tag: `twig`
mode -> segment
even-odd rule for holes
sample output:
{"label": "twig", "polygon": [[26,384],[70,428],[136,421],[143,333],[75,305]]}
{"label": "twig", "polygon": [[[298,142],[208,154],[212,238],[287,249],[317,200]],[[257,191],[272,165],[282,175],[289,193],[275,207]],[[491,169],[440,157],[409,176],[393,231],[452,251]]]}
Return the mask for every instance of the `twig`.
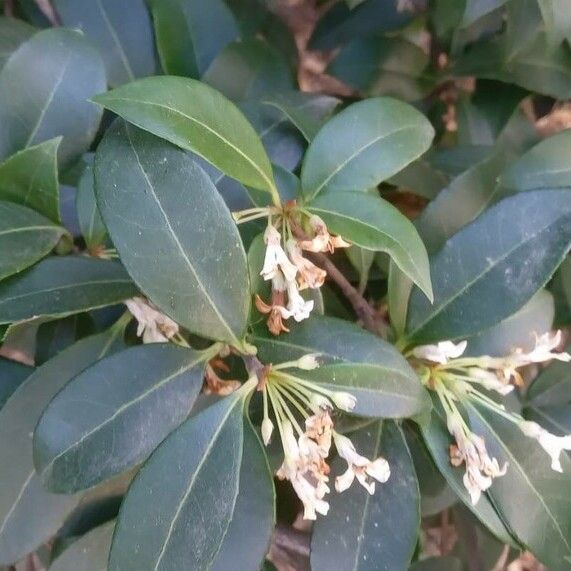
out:
{"label": "twig", "polygon": [[52,25],[56,26],[61,25],[59,18],[52,5],[51,4],[50,0],[34,0],[39,9]]}
{"label": "twig", "polygon": [[294,571],[309,571],[310,567],[309,562],[310,549],[309,542],[310,544],[309,534],[295,529],[290,526],[278,523],[273,535],[268,558],[271,561],[281,570]]}
{"label": "twig", "polygon": [[7,17],[13,17],[14,15],[14,0],[5,0],[4,5],[4,15]]}

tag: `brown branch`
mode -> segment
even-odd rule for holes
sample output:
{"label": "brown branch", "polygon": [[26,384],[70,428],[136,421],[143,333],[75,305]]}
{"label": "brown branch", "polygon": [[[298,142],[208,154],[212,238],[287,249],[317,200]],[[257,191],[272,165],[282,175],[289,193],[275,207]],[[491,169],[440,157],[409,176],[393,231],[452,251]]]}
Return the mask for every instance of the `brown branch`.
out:
{"label": "brown branch", "polygon": [[50,1],[51,0],[34,0],[38,8],[48,20],[52,25],[56,26],[61,25],[59,17],[55,11]]}
{"label": "brown branch", "polygon": [[273,535],[268,558],[280,571],[310,571],[309,557],[310,553],[310,541],[309,534],[295,529],[288,525],[278,523]]}

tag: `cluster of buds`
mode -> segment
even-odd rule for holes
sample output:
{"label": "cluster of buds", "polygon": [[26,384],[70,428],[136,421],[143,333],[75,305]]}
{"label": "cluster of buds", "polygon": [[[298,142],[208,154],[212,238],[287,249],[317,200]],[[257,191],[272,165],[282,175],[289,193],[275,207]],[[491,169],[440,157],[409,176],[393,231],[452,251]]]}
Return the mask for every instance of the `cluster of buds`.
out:
{"label": "cluster of buds", "polygon": [[[324,221],[318,216],[306,212],[293,206],[279,210],[273,207],[251,209],[233,214],[238,224],[268,215],[268,223],[264,236],[266,247],[264,262],[260,275],[267,281],[271,281],[271,299],[267,303],[257,294],[255,300],[256,306],[259,312],[268,316],[267,322],[269,331],[275,335],[289,331],[285,322],[291,318],[298,322],[308,318],[314,306],[314,302],[303,298],[299,291],[307,289],[319,289],[323,284],[327,273],[304,256],[303,252],[334,252],[335,248],[345,248],[351,245],[339,236],[334,236],[330,234]],[[292,228],[293,223],[297,229],[303,227],[309,232],[306,238],[295,237]],[[300,222],[293,222],[293,215],[301,217]]]}
{"label": "cluster of buds", "polygon": [[135,297],[124,301],[130,312],[138,322],[137,335],[142,338],[143,343],[164,343],[169,341],[179,333],[179,325],[166,315],[161,312],[149,301],[142,297]]}
{"label": "cluster of buds", "polygon": [[561,472],[560,456],[563,450],[571,450],[571,435],[561,437],[550,433],[536,423],[524,419],[519,415],[509,411],[504,406],[485,394],[481,389],[498,393],[503,396],[512,391],[516,385],[522,386],[523,380],[517,369],[535,363],[542,363],[555,359],[566,362],[571,361],[569,353],[555,351],[561,343],[561,332],[536,336],[534,348],[530,351],[516,349],[504,357],[463,357],[467,344],[466,340],[457,344],[446,340],[435,345],[425,345],[414,348],[408,355],[425,386],[436,393],[446,415],[448,428],[456,443],[450,446],[450,458],[453,466],[465,465],[464,485],[470,494],[473,504],[477,503],[482,493],[490,487],[494,478],[502,476],[506,473],[507,465],[501,467],[496,459],[489,456],[483,439],[472,432],[460,413],[456,403],[465,399],[491,410],[517,425],[525,436],[535,439],[551,458],[551,469]]}
{"label": "cluster of buds", "polygon": [[263,389],[263,405],[264,415],[261,429],[263,441],[266,445],[270,442],[275,425],[270,418],[269,407],[270,402],[284,452],[284,460],[277,473],[278,478],[289,480],[304,506],[304,519],[316,520],[317,514],[326,515],[330,507],[324,496],[330,493],[329,482],[330,467],[327,461],[333,442],[338,453],[348,464],[347,471],[335,479],[335,488],[339,493],[349,488],[355,478],[372,495],[375,490],[375,480],[385,483],[391,474],[388,463],[382,456],[372,461],[357,453],[350,439],[335,431],[332,413],[335,407],[343,411],[352,411],[356,404],[356,398],[349,393],[332,391],[290,373],[289,369],[311,370],[319,366],[316,355],[307,355],[297,360],[273,366],[267,370]]}

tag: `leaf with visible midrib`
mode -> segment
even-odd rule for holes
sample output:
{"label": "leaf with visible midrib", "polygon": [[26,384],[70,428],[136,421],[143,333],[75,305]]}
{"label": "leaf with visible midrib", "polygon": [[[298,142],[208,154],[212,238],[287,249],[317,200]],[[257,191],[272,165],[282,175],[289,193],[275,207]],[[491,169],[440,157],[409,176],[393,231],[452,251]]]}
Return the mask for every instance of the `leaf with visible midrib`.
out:
{"label": "leaf with visible midrib", "polygon": [[249,186],[269,191],[275,186],[270,162],[259,138],[250,124],[234,104],[216,90],[195,80],[170,76],[144,78],[96,97],[93,100],[134,124],[185,149],[195,152],[230,176]]}
{"label": "leaf with visible midrib", "polygon": [[113,241],[127,270],[141,289],[155,304],[179,323],[196,333],[209,338],[237,343],[245,332],[250,302],[246,257],[239,233],[230,213],[209,177],[195,162],[191,155],[156,137],[119,120],[106,134],[98,149],[95,166],[95,185],[99,209]]}

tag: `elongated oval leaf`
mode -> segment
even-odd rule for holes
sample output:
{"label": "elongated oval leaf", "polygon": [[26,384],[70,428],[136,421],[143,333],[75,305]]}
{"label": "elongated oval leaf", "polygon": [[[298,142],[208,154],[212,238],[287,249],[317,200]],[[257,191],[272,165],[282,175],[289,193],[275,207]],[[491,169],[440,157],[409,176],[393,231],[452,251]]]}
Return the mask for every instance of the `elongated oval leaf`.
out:
{"label": "elongated oval leaf", "polygon": [[137,294],[137,290],[122,266],[115,262],[79,257],[53,257],[42,261],[21,275],[12,277],[0,283],[0,323],[10,323],[40,316],[63,316],[118,303]]}
{"label": "elongated oval leaf", "polygon": [[357,404],[353,412],[365,416],[395,418],[413,416],[426,410],[431,401],[415,373],[402,356],[392,345],[348,322],[330,317],[316,316],[298,325],[292,326],[290,334],[279,338],[269,337],[264,326],[254,332],[250,340],[258,349],[258,356],[263,363],[276,363],[294,360],[308,353],[320,353],[324,364],[312,371],[291,370],[296,375],[319,383],[330,389],[350,392],[357,398]]}
{"label": "elongated oval leaf", "polygon": [[571,239],[571,190],[546,190],[518,194],[503,200],[453,236],[439,252],[431,258],[431,269],[435,303],[431,306],[419,291],[413,290],[408,313],[408,338],[416,343],[465,337],[488,328],[518,310],[548,281],[568,250]]}
{"label": "elongated oval leaf", "polygon": [[96,251],[103,245],[107,236],[107,230],[102,219],[96,202],[94,186],[94,174],[92,166],[87,166],[80,179],[77,190],[76,203],[78,222],[83,236],[90,252]]}
{"label": "elongated oval leaf", "polygon": [[108,132],[97,152],[95,170],[96,190],[99,208],[112,238],[128,271],[144,292],[160,308],[182,325],[203,336],[235,343],[244,335],[250,301],[246,257],[238,231],[229,211],[209,177],[193,160],[192,156],[145,132],[119,121]]}
{"label": "elongated oval leaf", "polygon": [[353,104],[326,123],[320,130],[310,145],[304,159],[301,176],[303,194],[310,200],[325,190],[366,190],[391,177],[428,150],[435,132],[428,120],[419,112],[408,104],[389,98],[373,98]]}
{"label": "elongated oval leaf", "polygon": [[48,493],[42,486],[39,478],[35,475],[32,453],[32,432],[44,408],[66,382],[90,364],[120,347],[121,329],[87,338],[75,344],[35,371],[17,390],[0,411],[0,452],[4,461],[0,464],[0,479],[2,483],[0,490],[0,562],[8,564],[18,560],[47,540],[59,529],[67,515],[71,512],[81,499],[80,495],[64,496]]}
{"label": "elongated oval leaf", "polygon": [[165,571],[180,568],[196,571],[202,571],[210,567],[220,549],[221,543],[229,527],[237,497],[243,446],[243,406],[240,393],[234,393],[187,421],[158,448],[137,475],[124,501],[118,518],[109,561],[109,571],[125,571],[129,569],[152,569]]}
{"label": "elongated oval leaf", "polygon": [[48,254],[56,245],[66,231],[35,211],[15,203],[0,200],[0,280],[19,272],[33,264]]}
{"label": "elongated oval leaf", "polygon": [[53,28],[38,33],[13,53],[0,73],[0,122],[2,129],[0,136],[0,158],[5,158],[22,149],[61,135],[63,140],[59,149],[59,161],[66,162],[86,151],[95,134],[101,117],[101,110],[87,99],[105,90],[106,84],[104,66],[98,53],[79,32],[61,28]]}
{"label": "elongated oval leaf", "polygon": [[[567,363],[559,361],[553,361],[549,366],[542,370],[538,376],[533,381],[526,392],[526,400],[537,406],[546,406],[561,405],[571,401],[571,366]],[[571,349],[569,346],[566,349],[568,353]]]}
{"label": "elongated oval leaf", "polygon": [[55,0],[54,5],[64,26],[81,29],[85,35],[99,50],[105,63],[109,84],[114,86],[131,81],[138,77],[152,75],[155,71],[156,66],[152,26],[148,10],[143,0]]}
{"label": "elongated oval leaf", "polygon": [[[140,462],[187,416],[202,385],[204,362],[206,355],[171,344],[154,344],[134,347],[97,362],[72,380],[45,409],[34,433],[34,461],[37,472],[46,488],[57,493],[71,493],[88,488],[119,473]],[[89,407],[77,406],[81,402],[90,403]]]}
{"label": "elongated oval leaf", "polygon": [[3,66],[9,57],[20,45],[31,37],[35,33],[36,29],[22,20],[11,17],[0,17],[0,68]]}
{"label": "elongated oval leaf", "polygon": [[57,160],[57,152],[62,137],[58,137],[35,146],[27,148],[15,154],[0,165],[0,199],[7,200],[32,208],[55,222],[60,222],[59,203],[59,190]]}
{"label": "elongated oval leaf", "polygon": [[428,258],[424,245],[412,223],[392,205],[379,197],[368,193],[356,192],[329,192],[320,195],[308,205],[308,210],[320,216],[332,232],[365,249],[388,253],[400,269],[418,285],[431,301],[432,291]]}
{"label": "elongated oval leaf", "polygon": [[[416,546],[420,521],[420,494],[412,460],[402,431],[393,421],[375,423],[352,433],[350,437],[360,454],[373,460],[382,455],[389,462],[391,474],[387,483],[381,484],[377,483],[375,493],[371,496],[355,481],[350,489],[342,493],[332,493],[329,498],[330,510],[327,516],[319,519],[314,525],[311,546],[311,565],[313,571],[340,569],[347,571],[372,571],[406,569]],[[332,464],[333,475],[340,475],[347,467],[347,463],[338,457]]]}
{"label": "elongated oval leaf", "polygon": [[216,90],[195,80],[170,76],[141,79],[94,98],[94,100],[134,124],[185,149],[191,150],[206,159],[225,173],[247,185],[264,190],[270,190],[274,185],[270,162],[260,141],[252,127],[237,108]]}

